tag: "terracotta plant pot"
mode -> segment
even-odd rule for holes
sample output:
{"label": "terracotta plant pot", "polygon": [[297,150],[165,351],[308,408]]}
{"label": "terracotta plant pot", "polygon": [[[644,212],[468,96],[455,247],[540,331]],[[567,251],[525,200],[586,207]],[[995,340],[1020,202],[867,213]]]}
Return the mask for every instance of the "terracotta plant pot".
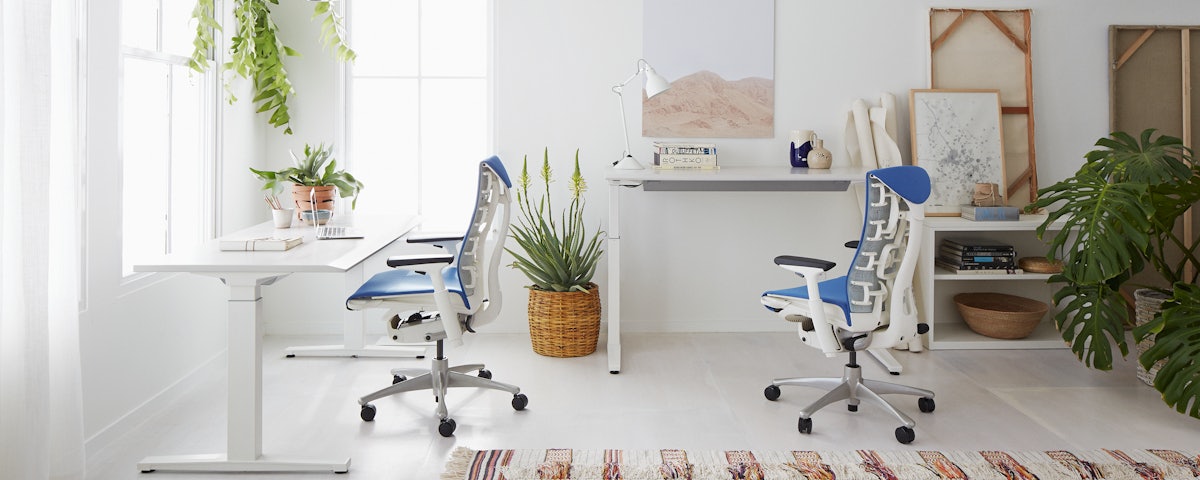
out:
{"label": "terracotta plant pot", "polygon": [[[336,196],[336,187],[331,185],[327,186],[315,186],[293,185],[292,190],[292,194],[298,219],[299,217],[302,221],[301,212],[316,210],[326,210],[333,211],[334,203]],[[310,203],[310,192],[315,189],[315,203]],[[323,224],[326,220],[318,222]]]}

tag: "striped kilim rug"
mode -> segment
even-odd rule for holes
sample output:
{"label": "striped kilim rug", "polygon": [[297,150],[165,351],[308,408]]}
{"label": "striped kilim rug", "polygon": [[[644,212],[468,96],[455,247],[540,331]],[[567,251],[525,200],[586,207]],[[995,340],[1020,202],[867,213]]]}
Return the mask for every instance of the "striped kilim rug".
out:
{"label": "striped kilim rug", "polygon": [[1152,450],[1022,451],[794,451],[733,450],[727,451],[653,450],[474,450],[459,448],[452,453],[442,480],[601,479],[605,480],[682,479],[700,480],[719,479],[814,479],[829,480],[848,479],[881,480],[903,479],[1042,480],[1073,479],[1170,480],[1200,478],[1200,450]]}

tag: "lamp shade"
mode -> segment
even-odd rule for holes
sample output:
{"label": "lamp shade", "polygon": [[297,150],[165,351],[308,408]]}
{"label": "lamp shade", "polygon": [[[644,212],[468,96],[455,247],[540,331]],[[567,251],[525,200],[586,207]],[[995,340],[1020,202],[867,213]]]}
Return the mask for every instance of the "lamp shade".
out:
{"label": "lamp shade", "polygon": [[647,66],[645,71],[646,77],[646,82],[645,87],[647,98],[653,97],[669,89],[670,88],[670,84],[665,78],[660,75],[651,67]]}

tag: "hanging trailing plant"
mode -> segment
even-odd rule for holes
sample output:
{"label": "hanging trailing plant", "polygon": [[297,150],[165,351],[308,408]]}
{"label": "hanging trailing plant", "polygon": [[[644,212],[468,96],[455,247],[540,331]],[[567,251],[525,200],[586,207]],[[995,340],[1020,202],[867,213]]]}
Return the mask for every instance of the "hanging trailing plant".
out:
{"label": "hanging trailing plant", "polygon": [[[234,29],[230,37],[229,60],[222,66],[225,71],[252,81],[254,98],[258,113],[269,112],[268,123],[277,128],[284,128],[284,134],[291,134],[288,98],[295,93],[283,63],[284,56],[299,56],[298,52],[282,43],[277,34],[278,28],[272,19],[269,5],[278,5],[278,0],[235,0],[233,6]],[[205,72],[211,65],[211,56],[215,50],[215,31],[225,31],[216,19],[214,0],[198,0],[191,16],[196,22],[196,35],[193,42],[194,50],[189,61],[189,67],[198,72]],[[313,19],[321,18],[321,41],[339,61],[352,62],[357,54],[345,43],[342,17],[332,5],[332,0],[315,1]],[[224,83],[227,99],[231,104],[237,101],[230,84],[232,78],[227,76]]]}

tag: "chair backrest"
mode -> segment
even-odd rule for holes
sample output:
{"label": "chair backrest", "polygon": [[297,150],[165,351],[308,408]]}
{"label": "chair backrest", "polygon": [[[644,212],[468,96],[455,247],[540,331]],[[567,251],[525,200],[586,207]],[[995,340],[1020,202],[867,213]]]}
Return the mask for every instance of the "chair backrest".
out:
{"label": "chair backrest", "polygon": [[923,204],[930,194],[930,179],[925,169],[913,166],[898,166],[870,171],[867,175],[866,206],[859,244],[847,276],[846,286],[849,312],[846,322],[857,330],[875,328],[887,322],[890,331],[895,326],[894,339],[874,338],[871,345],[878,345],[901,341],[901,337],[910,337],[916,329],[916,312],[913,303],[912,282],[919,253],[924,217]]}
{"label": "chair backrest", "polygon": [[496,155],[479,163],[477,196],[470,224],[464,236],[455,265],[458,270],[458,277],[471,319],[471,325],[483,324],[495,318],[502,304],[502,295],[499,287],[498,274],[504,242],[508,235],[511,206],[511,181],[504,166]]}

